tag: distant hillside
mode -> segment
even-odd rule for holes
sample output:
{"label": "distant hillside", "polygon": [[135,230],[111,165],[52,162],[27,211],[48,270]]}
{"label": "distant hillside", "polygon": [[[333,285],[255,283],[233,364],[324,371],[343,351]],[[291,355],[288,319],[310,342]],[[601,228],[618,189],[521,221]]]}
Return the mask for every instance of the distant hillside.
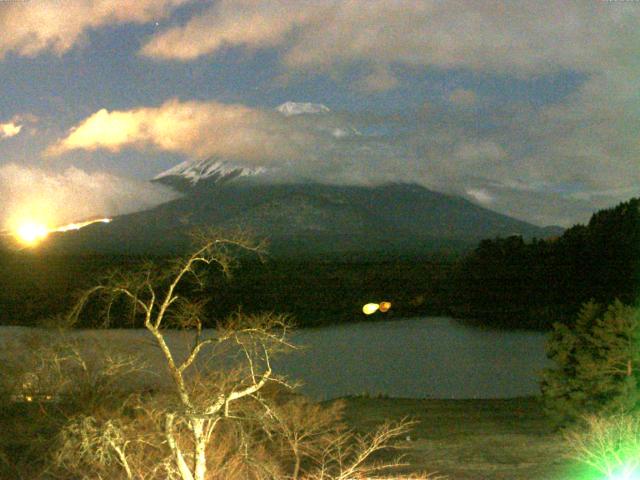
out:
{"label": "distant hillside", "polygon": [[635,198],[611,208],[595,212],[587,225],[576,225],[557,238],[528,242],[516,237],[503,239],[485,240],[457,266],[452,282],[453,287],[458,293],[459,305],[454,313],[458,316],[480,319],[484,322],[534,326],[549,328],[553,322],[563,320],[571,322],[582,303],[591,300],[607,304],[617,298],[628,304],[636,304],[640,297],[640,199]]}
{"label": "distant hillside", "polygon": [[[209,181],[184,190],[185,196],[147,211],[117,217],[109,224],[92,225],[79,231],[57,236],[46,246],[53,251],[127,253],[166,253],[182,250],[188,243],[187,233],[196,227],[211,226],[223,229],[242,227],[270,240],[270,252],[277,255],[370,253],[381,252],[408,254],[432,252],[437,250],[458,251],[470,250],[481,239],[501,236],[520,235],[526,238],[542,238],[561,234],[560,227],[543,228],[485,209],[462,198],[435,192],[414,184],[389,184],[375,187],[311,184],[269,184],[251,181],[213,182]],[[240,176],[237,171],[231,170],[234,178]]]}

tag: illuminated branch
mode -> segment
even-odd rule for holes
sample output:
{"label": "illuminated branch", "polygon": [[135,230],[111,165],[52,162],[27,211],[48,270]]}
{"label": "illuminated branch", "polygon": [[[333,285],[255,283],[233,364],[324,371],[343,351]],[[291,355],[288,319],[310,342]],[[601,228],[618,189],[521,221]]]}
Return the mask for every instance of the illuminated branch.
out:
{"label": "illuminated branch", "polygon": [[[274,432],[282,432],[293,453],[292,467],[293,479],[322,480],[347,480],[364,477],[383,468],[400,465],[398,461],[380,465],[367,466],[364,461],[408,429],[409,422],[386,426],[371,436],[358,437],[349,432],[344,433],[321,422],[299,431],[271,401],[264,386],[273,383],[290,386],[272,372],[272,357],[276,352],[294,347],[287,341],[288,317],[274,314],[253,315],[235,314],[217,326],[215,335],[203,339],[202,303],[182,297],[181,285],[190,277],[202,285],[201,267],[216,266],[227,276],[233,263],[228,248],[239,248],[260,254],[261,246],[241,235],[233,238],[217,239],[207,236],[193,254],[172,265],[167,271],[156,273],[154,264],[145,265],[136,275],[113,274],[104,284],[88,290],[79,300],[69,317],[76,322],[92,296],[105,295],[110,315],[111,305],[120,297],[133,305],[134,315],[144,318],[144,326],[159,349],[170,378],[171,398],[160,397],[165,403],[155,410],[152,403],[157,397],[140,396],[140,410],[148,412],[154,426],[160,424],[158,449],[163,452],[162,463],[154,465],[152,477],[148,477],[133,469],[129,457],[135,449],[124,442],[114,441],[109,443],[110,450],[128,478],[178,478],[182,480],[203,480],[214,477],[225,478],[226,471],[210,473],[212,459],[207,459],[212,437],[218,426],[233,423],[237,437],[234,455],[243,455],[247,463],[256,439],[255,429],[272,441]],[[209,367],[202,377],[195,367],[201,358],[216,359],[225,345],[231,347],[241,360],[238,371],[219,372]],[[178,355],[167,342],[166,329],[177,324],[193,334],[186,356]],[[225,427],[216,430],[225,436]],[[256,406],[262,414],[255,416]],[[333,439],[328,446],[325,437]],[[274,469],[270,478],[276,478]],[[142,444],[138,437],[136,445]]]}

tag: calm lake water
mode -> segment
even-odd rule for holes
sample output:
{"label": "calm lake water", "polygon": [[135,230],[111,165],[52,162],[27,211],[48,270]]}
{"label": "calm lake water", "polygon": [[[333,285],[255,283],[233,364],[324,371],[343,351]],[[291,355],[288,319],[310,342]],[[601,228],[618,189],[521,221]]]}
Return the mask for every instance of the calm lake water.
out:
{"label": "calm lake water", "polygon": [[[545,334],[537,332],[489,330],[466,325],[450,318],[430,317],[378,322],[359,323],[302,330],[292,333],[292,342],[305,348],[275,359],[273,363],[275,372],[287,375],[291,380],[303,382],[302,391],[315,399],[326,399],[349,395],[366,393],[412,398],[503,398],[539,394],[538,380],[541,370],[549,364],[544,354]],[[124,347],[136,352],[141,352],[152,362],[160,360],[158,349],[150,346],[148,331],[140,330],[120,330],[94,331],[74,333],[81,337],[93,337],[110,345]],[[0,348],[7,338],[19,336],[34,331],[20,327],[0,327]],[[182,332],[171,332],[169,339],[171,346],[186,352],[188,337]]]}
{"label": "calm lake water", "polygon": [[284,361],[275,362],[280,371],[305,382],[303,391],[316,398],[332,398],[352,394],[384,394],[395,397],[422,398],[503,398],[539,394],[538,380],[541,370],[550,365],[543,352],[547,334],[537,332],[489,330],[466,325],[450,318],[430,317],[423,318],[343,325],[296,332],[293,337],[295,343],[309,346],[304,352],[296,352]]}

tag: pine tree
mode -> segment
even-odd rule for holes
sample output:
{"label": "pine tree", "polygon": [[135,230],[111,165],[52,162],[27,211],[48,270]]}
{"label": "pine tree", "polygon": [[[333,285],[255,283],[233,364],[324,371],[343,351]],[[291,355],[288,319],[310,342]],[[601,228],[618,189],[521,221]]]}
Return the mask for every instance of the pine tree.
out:
{"label": "pine tree", "polygon": [[640,403],[640,318],[638,310],[617,300],[606,309],[594,302],[584,304],[574,326],[556,323],[547,344],[547,355],[555,364],[554,368],[545,369],[541,386],[545,406],[549,414],[561,424],[571,422],[585,414],[601,414],[624,413],[634,410]]}

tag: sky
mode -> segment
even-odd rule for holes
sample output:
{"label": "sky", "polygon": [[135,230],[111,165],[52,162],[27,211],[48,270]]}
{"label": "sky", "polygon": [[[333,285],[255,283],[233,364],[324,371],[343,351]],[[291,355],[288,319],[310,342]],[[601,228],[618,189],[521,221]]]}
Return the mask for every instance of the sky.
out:
{"label": "sky", "polygon": [[[415,182],[433,190],[460,195],[484,207],[541,225],[586,223],[593,212],[640,195],[640,0],[211,0],[0,0],[0,221],[7,229],[27,215],[55,225],[144,209],[176,197],[172,191],[147,181],[181,161],[217,157],[241,165],[263,167],[282,180],[302,179],[337,184],[377,185],[388,182]],[[286,101],[320,103],[331,111],[319,114],[286,116],[274,109]]]}

